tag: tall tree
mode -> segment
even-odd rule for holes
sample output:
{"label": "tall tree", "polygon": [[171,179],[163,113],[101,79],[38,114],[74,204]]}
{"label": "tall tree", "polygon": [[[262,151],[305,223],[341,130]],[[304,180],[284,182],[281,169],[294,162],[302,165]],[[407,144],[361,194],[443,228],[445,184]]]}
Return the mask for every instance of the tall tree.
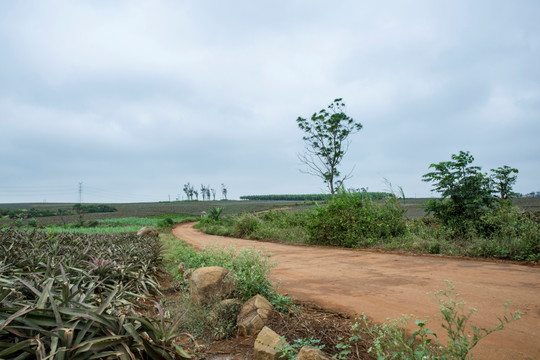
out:
{"label": "tall tree", "polygon": [[338,167],[347,151],[350,144],[349,136],[361,130],[363,126],[350,117],[345,114],[345,104],[340,97],[333,101],[327,108],[313,114],[309,120],[298,116],[296,121],[299,128],[304,131],[305,152],[297,155],[299,159],[307,168],[307,170],[301,170],[302,172],[320,177],[328,187],[329,190],[332,195],[342,186],[344,181],[351,177],[351,173],[342,176]]}
{"label": "tall tree", "polygon": [[227,200],[227,195],[228,191],[226,186],[224,185],[226,184],[221,184],[222,189],[222,193],[224,200]]}
{"label": "tall tree", "polygon": [[210,193],[211,192],[210,185],[209,185],[205,187],[206,197],[209,202],[211,200]]}
{"label": "tall tree", "polygon": [[201,192],[203,199],[203,201],[206,200],[206,188],[202,183],[201,186]]}
{"label": "tall tree", "polygon": [[188,183],[184,185],[183,190],[186,194],[188,200],[193,200],[194,189],[192,185],[188,182]]}
{"label": "tall tree", "polygon": [[213,199],[215,202],[216,190],[212,188],[211,190],[210,188],[210,190],[212,194]]}
{"label": "tall tree", "polygon": [[500,199],[508,199],[516,196],[517,195],[512,189],[517,179],[517,175],[511,175],[518,173],[518,169],[505,165],[496,169],[491,169],[492,173],[492,179],[498,192],[500,195]]}

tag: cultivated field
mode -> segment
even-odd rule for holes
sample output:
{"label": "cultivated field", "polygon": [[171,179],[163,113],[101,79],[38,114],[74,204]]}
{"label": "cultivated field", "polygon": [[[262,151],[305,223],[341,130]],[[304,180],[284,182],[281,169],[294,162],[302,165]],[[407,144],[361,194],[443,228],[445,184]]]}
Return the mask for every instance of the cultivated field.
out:
{"label": "cultivated field", "polygon": [[[256,212],[276,208],[290,208],[294,210],[302,210],[312,208],[313,204],[309,202],[281,201],[242,201],[228,200],[226,201],[192,201],[170,202],[140,203],[116,203],[106,204],[117,208],[118,212],[84,214],[84,220],[93,220],[128,217],[143,217],[161,215],[186,215],[199,216],[202,211],[207,211],[213,207],[223,207],[223,215],[232,215],[247,212]],[[0,209],[32,209],[30,208],[53,210],[70,210],[75,203],[16,203],[14,204],[0,204]],[[405,216],[409,218],[420,218],[424,216],[423,204],[427,202],[428,198],[411,198],[401,202],[406,210]],[[540,211],[540,198],[521,198],[512,200],[515,205],[526,211]],[[70,215],[63,218],[59,216],[43,217],[38,219],[39,223],[45,225],[77,222],[80,218],[76,215]],[[12,220],[3,218],[0,222],[0,226],[9,224]]]}
{"label": "cultivated field", "polygon": [[[115,218],[134,217],[144,217],[162,215],[185,215],[200,216],[202,211],[207,211],[213,207],[219,207],[223,208],[223,215],[228,215],[239,214],[245,212],[255,212],[262,211],[274,208],[281,208],[288,207],[300,210],[313,206],[309,203],[285,201],[230,201],[192,201],[170,202],[140,203],[116,203],[106,204],[116,208],[119,211],[107,213],[92,213],[83,215],[84,221]],[[0,204],[0,209],[29,209],[33,208],[47,210],[71,210],[75,204],[73,203],[16,203],[14,204]],[[43,225],[70,223],[74,223],[80,220],[78,215],[62,216],[39,217],[38,222]],[[0,226],[9,224],[12,220],[5,218],[0,219]]]}

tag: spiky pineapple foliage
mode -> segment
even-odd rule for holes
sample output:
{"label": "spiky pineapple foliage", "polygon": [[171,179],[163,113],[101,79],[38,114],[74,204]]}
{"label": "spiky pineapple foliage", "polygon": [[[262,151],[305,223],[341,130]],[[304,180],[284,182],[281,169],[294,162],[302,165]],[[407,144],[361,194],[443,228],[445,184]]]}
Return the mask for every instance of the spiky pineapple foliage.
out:
{"label": "spiky pineapple foliage", "polygon": [[[123,359],[172,359],[189,356],[173,343],[175,337],[174,330],[162,312],[158,327],[155,320],[138,315],[136,311],[136,299],[160,292],[156,277],[161,258],[161,248],[157,239],[141,238],[130,234],[96,235],[29,233],[10,230],[0,232],[0,359],[55,359],[66,360],[118,358]],[[163,338],[163,329],[169,329],[168,337]]]}

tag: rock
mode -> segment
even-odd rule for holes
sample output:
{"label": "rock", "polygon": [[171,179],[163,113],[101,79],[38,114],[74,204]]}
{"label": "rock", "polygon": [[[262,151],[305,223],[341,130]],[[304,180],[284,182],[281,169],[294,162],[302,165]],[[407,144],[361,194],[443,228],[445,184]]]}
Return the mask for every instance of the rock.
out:
{"label": "rock", "polygon": [[246,337],[255,335],[264,327],[269,316],[273,309],[272,304],[261,295],[256,295],[247,301],[243,306],[237,318],[238,335]]}
{"label": "rock", "polygon": [[303,347],[302,347],[298,355],[297,360],[329,360],[329,358],[323,351],[318,348],[310,346],[305,346]]}
{"label": "rock", "polygon": [[142,228],[137,232],[137,236],[146,236],[155,237],[159,236],[159,232],[154,228],[150,226],[146,226]]}
{"label": "rock", "polygon": [[190,292],[192,300],[196,305],[207,305],[230,297],[236,292],[235,278],[234,274],[227,269],[216,266],[211,267],[205,267],[194,270],[189,279],[190,283]]}
{"label": "rock", "polygon": [[271,329],[265,326],[262,329],[256,339],[254,345],[254,360],[275,360],[280,359],[284,348],[289,345],[287,342]]}

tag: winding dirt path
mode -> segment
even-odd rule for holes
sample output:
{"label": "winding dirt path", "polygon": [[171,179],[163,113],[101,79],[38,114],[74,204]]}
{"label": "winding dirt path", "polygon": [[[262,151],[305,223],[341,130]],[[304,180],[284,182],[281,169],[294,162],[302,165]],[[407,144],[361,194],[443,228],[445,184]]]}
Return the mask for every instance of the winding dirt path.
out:
{"label": "winding dirt path", "polygon": [[479,310],[472,318],[474,324],[487,327],[497,324],[496,316],[503,314],[505,300],[511,300],[511,310],[518,309],[526,313],[522,319],[506,326],[504,330],[489,335],[472,351],[476,359],[540,359],[540,268],[513,264],[427,256],[411,256],[356,250],[288,245],[206,235],[193,228],[193,224],[183,224],[173,228],[173,234],[198,249],[216,247],[254,248],[270,254],[277,265],[270,275],[273,282],[281,281],[280,291],[301,300],[313,302],[325,308],[341,311],[354,315],[364,313],[377,322],[383,322],[387,318],[399,318],[403,313],[431,319],[429,327],[441,336],[443,330],[433,324],[438,323],[435,318],[439,313],[437,304],[433,297],[427,294],[445,288],[445,280],[450,280],[467,304]]}

